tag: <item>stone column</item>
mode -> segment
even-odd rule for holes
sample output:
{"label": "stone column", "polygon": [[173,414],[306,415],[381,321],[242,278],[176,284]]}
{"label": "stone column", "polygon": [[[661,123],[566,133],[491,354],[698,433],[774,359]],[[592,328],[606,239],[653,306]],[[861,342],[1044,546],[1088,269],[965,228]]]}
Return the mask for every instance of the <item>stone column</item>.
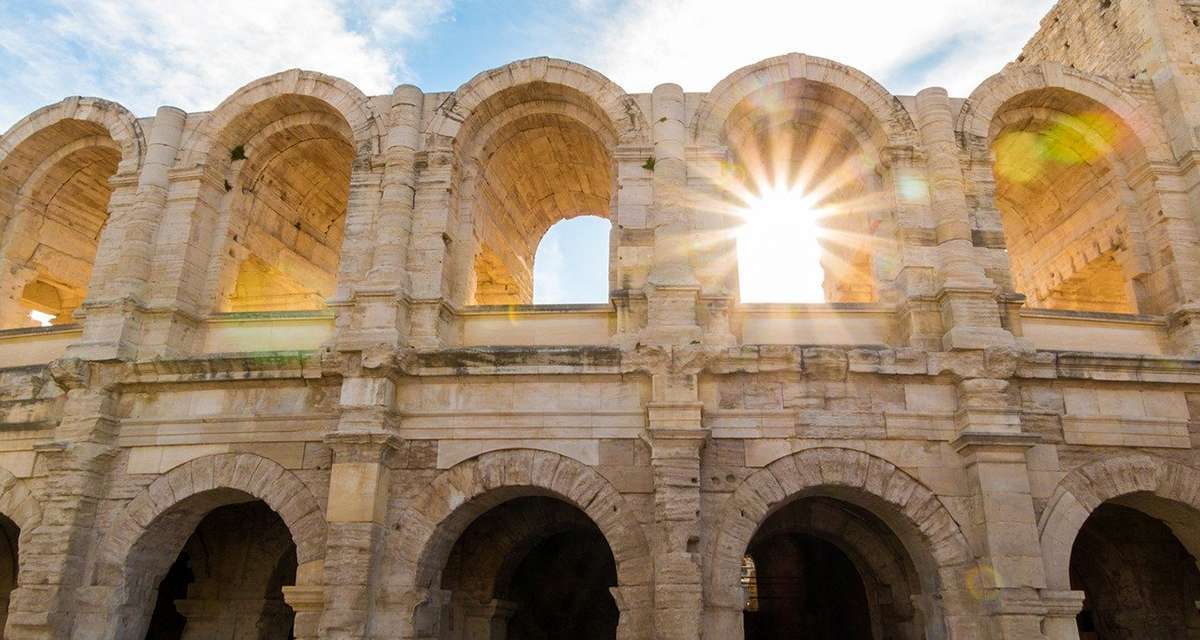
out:
{"label": "stone column", "polygon": [[969,524],[983,544],[980,570],[968,580],[968,590],[979,598],[981,610],[988,618],[992,638],[1009,640],[1042,638],[1041,621],[1045,611],[1039,593],[1046,585],[1025,452],[1038,441],[1038,436],[1022,432],[1019,407],[1008,396],[1009,381],[995,378],[972,378],[959,382],[959,406],[956,418],[959,434],[953,445],[962,457],[975,494],[974,520]]}
{"label": "stone column", "polygon": [[132,206],[114,211],[102,237],[85,307],[87,317],[82,338],[68,349],[67,355],[94,359],[131,358],[136,355],[141,332],[142,319],[158,227],[166,206],[169,182],[168,174],[175,161],[187,115],[176,107],[164,106],[159,108],[149,132],[147,149]]}
{"label": "stone column", "polygon": [[946,349],[968,349],[999,345],[1013,345],[1015,341],[1011,333],[1001,327],[994,283],[988,278],[972,255],[974,251],[964,187],[964,177],[954,136],[953,120],[946,91],[940,87],[922,90],[917,96],[918,127],[927,156],[927,178],[940,264],[936,280],[936,298],[940,307],[945,333],[942,338],[942,347]]}
{"label": "stone column", "polygon": [[654,376],[654,400],[647,405],[649,438],[652,446],[651,463],[653,468],[655,537],[653,546],[654,560],[654,626],[658,640],[699,640],[704,608],[701,583],[700,532],[700,461],[707,434],[701,422],[702,405],[698,400],[695,375],[662,373]]}
{"label": "stone column", "polygon": [[701,334],[697,321],[697,303],[700,287],[690,263],[691,244],[693,239],[688,217],[685,109],[683,90],[676,84],[662,84],[653,89],[653,200],[650,214],[654,231],[653,246],[653,261],[647,284],[647,325],[644,338],[653,343],[670,343],[698,339]]}
{"label": "stone column", "polygon": [[389,127],[384,150],[385,163],[380,206],[370,238],[371,265],[364,281],[356,284],[352,292],[353,303],[347,310],[349,317],[339,321],[339,348],[364,348],[373,344],[398,345],[407,331],[408,316],[407,297],[410,285],[406,258],[410,243],[416,194],[416,156],[420,143],[420,125],[424,96],[420,89],[411,85],[400,85],[393,93]]}
{"label": "stone column", "polygon": [[343,414],[337,430],[328,434],[325,439],[333,452],[327,513],[328,525],[325,564],[325,606],[320,625],[321,637],[364,638],[370,635],[371,616],[375,601],[382,542],[385,534],[390,478],[388,459],[399,443],[391,432],[390,413],[395,397],[395,382],[385,377],[356,377],[343,380],[341,401]]}

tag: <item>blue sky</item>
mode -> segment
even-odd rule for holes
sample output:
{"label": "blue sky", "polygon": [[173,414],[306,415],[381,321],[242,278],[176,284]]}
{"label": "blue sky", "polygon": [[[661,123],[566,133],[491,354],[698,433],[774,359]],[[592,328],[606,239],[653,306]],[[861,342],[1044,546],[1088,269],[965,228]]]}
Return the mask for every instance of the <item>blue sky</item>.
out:
{"label": "blue sky", "polygon": [[244,83],[285,68],[302,67],[344,77],[369,94],[381,94],[406,81],[431,91],[451,91],[477,72],[525,57],[550,54],[592,66],[632,92],[648,91],[659,82],[677,82],[690,91],[706,91],[731,71],[764,58],[794,50],[827,57],[861,68],[896,94],[912,94],[925,86],[942,85],[961,97],[1016,56],[1053,0],[868,0],[833,2],[826,0],[557,0],[365,0],[210,0],[202,3],[185,0],[0,0],[0,132],[37,108],[70,95],[93,95],[120,102],[138,115],[152,115],[159,105],[169,104],[191,111],[209,110]]}

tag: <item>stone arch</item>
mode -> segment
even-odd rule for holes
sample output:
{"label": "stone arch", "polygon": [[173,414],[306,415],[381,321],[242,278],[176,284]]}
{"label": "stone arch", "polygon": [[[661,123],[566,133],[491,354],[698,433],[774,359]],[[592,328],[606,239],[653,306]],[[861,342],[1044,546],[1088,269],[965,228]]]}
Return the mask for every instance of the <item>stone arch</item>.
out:
{"label": "stone arch", "polygon": [[[805,285],[808,301],[869,302],[896,298],[894,267],[897,248],[897,176],[889,169],[894,152],[916,146],[918,135],[907,109],[879,83],[857,70],[826,59],[792,53],[745,66],[719,82],[701,102],[689,125],[693,143],[724,151],[728,162],[711,172],[722,198],[731,209],[753,204],[755,198],[791,197],[798,189],[822,211],[813,234],[782,228],[781,233],[799,233],[800,250],[770,253],[769,242],[717,259],[717,263],[739,264],[736,274],[746,301],[779,303],[787,300],[753,297],[753,281],[742,280],[756,268],[771,269],[775,265],[742,265],[740,258],[752,254],[779,264],[779,268],[812,274]],[[731,228],[740,223],[739,216],[728,214],[714,224]],[[803,256],[807,264],[784,262]],[[738,239],[752,243],[753,235]],[[734,251],[733,243],[721,251]]]}
{"label": "stone arch", "polygon": [[618,584],[613,590],[620,613],[618,638],[645,638],[651,634],[650,609],[637,607],[651,600],[652,561],[647,541],[635,514],[616,489],[593,469],[570,458],[546,450],[510,449],[485,453],[460,463],[445,471],[431,482],[426,496],[397,523],[401,561],[413,569],[405,573],[413,582],[404,588],[412,595],[406,599],[417,610],[411,618],[415,628],[402,637],[424,638],[422,629],[432,612],[420,610],[436,601],[432,591],[457,539],[474,519],[492,508],[517,497],[544,496],[561,500],[585,513],[602,533],[608,543],[616,563]]}
{"label": "stone arch", "polygon": [[320,101],[342,116],[351,129],[357,158],[370,158],[381,151],[383,133],[382,124],[383,120],[373,107],[369,98],[350,82],[337,77],[296,68],[270,75],[251,82],[236,91],[205,117],[194,132],[186,135],[181,145],[179,166],[186,167],[206,164],[215,147],[225,146],[227,150],[245,141],[232,141],[223,139],[223,135],[236,120],[253,107],[271,99],[289,96],[301,96]]}
{"label": "stone arch", "polygon": [[145,145],[142,129],[136,118],[121,105],[96,98],[72,97],[33,112],[0,137],[0,301],[0,327],[9,328],[30,325],[30,309],[52,314],[59,323],[71,322],[72,313],[86,297],[97,260],[101,236],[108,222],[117,177],[124,186],[134,185],[144,157]]}
{"label": "stone arch", "polygon": [[220,506],[260,500],[282,518],[296,546],[297,580],[302,583],[321,579],[325,549],[326,523],[321,506],[305,484],[293,473],[272,460],[258,455],[229,453],[206,456],[181,464],[155,480],[125,507],[100,543],[99,557],[91,583],[106,593],[99,611],[85,611],[76,625],[77,637],[114,637],[131,629],[143,629],[148,620],[147,596],[151,597],[179,550],[205,515]]}
{"label": "stone arch", "polygon": [[[637,102],[604,76],[580,65],[547,57],[519,61],[477,75],[437,107],[426,131],[425,148],[449,159],[451,188],[447,193],[447,206],[463,222],[452,239],[444,282],[455,304],[526,304],[532,302],[532,266],[539,239],[556,222],[583,214],[613,218],[619,196],[616,148],[623,144],[647,144],[648,126]],[[615,277],[610,259],[610,290]]]}
{"label": "stone arch", "polygon": [[1100,505],[1110,501],[1128,502],[1132,506],[1166,522],[1187,550],[1200,558],[1200,530],[1196,530],[1195,523],[1200,522],[1200,470],[1150,455],[1129,455],[1097,461],[1080,466],[1068,473],[1058,484],[1039,520],[1039,532],[1048,590],[1070,591],[1069,562],[1075,539],[1087,519]]}
{"label": "stone arch", "polygon": [[1159,199],[1152,164],[1171,162],[1173,157],[1158,118],[1135,98],[1110,81],[1052,63],[1013,66],[983,82],[962,105],[955,127],[970,158],[976,178],[972,183],[981,196],[976,216],[980,227],[1002,232],[1005,263],[1012,282],[1002,284],[1027,295],[1032,306],[1088,311],[1159,313],[1169,308],[1182,291],[1174,282],[1169,260],[1158,260],[1166,248],[1151,228],[1160,222],[1161,210],[1172,205]]}
{"label": "stone arch", "polygon": [[214,222],[213,237],[197,301],[205,312],[323,310],[326,300],[336,292],[339,276],[359,259],[346,238],[355,231],[349,206],[354,175],[377,177],[384,123],[367,96],[343,79],[293,68],[255,81],[239,89],[199,122],[194,132],[185,134],[177,164],[182,167],[205,166],[204,188],[210,192],[199,204]]}
{"label": "stone arch", "polygon": [[636,102],[619,86],[602,74],[583,65],[555,58],[538,57],[520,60],[480,73],[462,85],[437,108],[426,130],[427,139],[456,139],[463,124],[483,101],[504,91],[528,83],[541,82],[569,87],[590,98],[609,119],[621,143],[645,143],[649,130],[645,116]]}
{"label": "stone arch", "polygon": [[74,120],[93,123],[102,127],[122,151],[118,174],[134,174],[139,171],[144,157],[146,144],[141,125],[133,114],[120,104],[99,98],[75,96],[38,109],[15,124],[0,137],[0,164],[7,163],[12,153],[24,142],[45,129],[66,120]]}
{"label": "stone arch", "polygon": [[860,100],[872,114],[884,138],[878,140],[880,150],[889,145],[912,145],[918,137],[912,119],[902,104],[879,83],[859,70],[824,58],[797,53],[789,53],[763,60],[739,69],[723,79],[708,92],[697,110],[690,127],[695,141],[704,144],[717,144],[725,124],[736,105],[751,94],[769,85],[794,80],[804,80],[834,87]]}
{"label": "stone arch", "polygon": [[987,78],[964,102],[956,119],[956,131],[963,135],[968,145],[989,140],[995,117],[1004,105],[1020,95],[1041,90],[1063,90],[1089,99],[1113,112],[1131,129],[1149,159],[1156,162],[1170,161],[1171,155],[1163,131],[1137,100],[1108,79],[1066,67],[1058,63],[1046,62],[1037,65],[1018,65]]}
{"label": "stone arch", "polygon": [[914,563],[924,589],[932,590],[947,586],[959,589],[959,584],[949,585],[940,584],[968,569],[975,558],[960,526],[935,494],[909,474],[883,459],[861,451],[829,447],[821,447],[798,452],[774,461],[742,482],[721,508],[707,552],[710,561],[705,568],[705,596],[710,608],[709,628],[733,635],[741,624],[742,597],[740,584],[742,559],[760,526],[770,515],[800,496],[825,495],[854,504],[877,516],[897,535]]}
{"label": "stone arch", "polygon": [[20,528],[21,538],[25,538],[41,524],[42,516],[42,508],[40,502],[30,489],[25,481],[16,477],[6,469],[0,468],[0,514],[9,518]]}
{"label": "stone arch", "polygon": [[[0,514],[17,526],[16,549],[4,549],[6,563],[10,560],[16,563],[15,567],[5,566],[4,582],[15,576],[15,582],[4,585],[11,590],[0,595],[0,636],[4,635],[9,611],[27,608],[25,604],[41,595],[24,591],[23,585],[37,581],[37,576],[27,577],[22,575],[22,570],[27,567],[34,572],[38,563],[28,561],[33,554],[28,542],[42,521],[42,509],[39,501],[29,488],[26,482],[17,478],[7,470],[0,467]],[[8,543],[8,532],[0,535]],[[0,525],[0,530],[7,531],[10,527]],[[7,574],[11,568],[15,574]]]}

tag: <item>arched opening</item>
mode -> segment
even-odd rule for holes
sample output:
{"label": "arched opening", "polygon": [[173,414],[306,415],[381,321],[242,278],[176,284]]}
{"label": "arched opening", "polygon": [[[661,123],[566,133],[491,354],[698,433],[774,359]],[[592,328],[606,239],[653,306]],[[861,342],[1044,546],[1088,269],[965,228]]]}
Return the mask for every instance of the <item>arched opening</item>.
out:
{"label": "arched opening", "polygon": [[123,570],[122,602],[109,629],[120,629],[119,637],[173,638],[248,637],[283,640],[293,637],[294,613],[283,601],[283,587],[295,584],[298,567],[297,546],[283,518],[263,501],[234,489],[214,489],[187,497],[153,520],[130,549]]}
{"label": "arched opening", "polygon": [[873,113],[857,97],[830,85],[801,78],[764,86],[739,101],[729,113],[721,135],[731,154],[719,180],[736,217],[738,290],[742,302],[873,302],[879,297],[875,264],[882,256],[882,242],[893,207],[885,186],[886,176],[878,160],[887,137]]}
{"label": "arched opening", "polygon": [[293,611],[283,602],[282,587],[294,583],[297,569],[296,548],[284,523],[264,502],[255,501],[215,508],[201,519],[158,586],[156,600],[146,635],[146,639],[225,638],[253,637],[265,640],[287,640],[292,638]]}
{"label": "arched opening", "polygon": [[896,534],[881,520],[865,508],[830,497],[813,496],[797,499],[772,514],[757,530],[745,553],[754,572],[743,581],[748,594],[744,615],[744,637],[748,640],[769,640],[800,637],[815,640],[913,640],[924,637],[925,625],[911,598],[922,592],[916,568]]}
{"label": "arched opening", "polygon": [[459,255],[455,260],[468,275],[461,287],[466,304],[529,304],[534,298],[534,260],[539,240],[556,222],[585,215],[609,218],[614,193],[615,172],[611,149],[616,137],[607,115],[592,99],[572,87],[537,81],[500,91],[474,108],[458,135],[462,182],[460,208],[464,231],[470,230],[469,250],[452,247]]}
{"label": "arched opening", "polygon": [[448,593],[450,602],[441,625],[441,640],[484,640],[488,639],[535,640],[554,638],[576,638],[580,640],[614,640],[620,615],[610,590],[617,585],[616,562],[603,533],[583,511],[555,498],[540,496],[522,496],[498,504],[473,520],[456,540],[441,575],[440,587]]}
{"label": "arched opening", "polygon": [[1132,131],[1114,112],[1088,97],[1060,89],[1042,89],[1021,94],[1005,102],[995,115],[990,134],[996,201],[1011,267],[1013,290],[1025,294],[1030,307],[1078,311],[1128,313],[1153,313],[1165,303],[1161,294],[1171,295],[1169,284],[1152,275],[1152,260],[1144,245],[1145,211],[1154,208],[1152,186],[1131,177],[1148,162]]}
{"label": "arched opening", "polygon": [[19,562],[18,549],[19,527],[8,517],[0,515],[0,638],[2,638],[7,618],[10,595],[17,585]]}
{"label": "arched opening", "polygon": [[608,296],[611,224],[608,220],[597,216],[581,216],[556,222],[540,240],[535,256],[533,274],[533,304],[579,304],[607,302]]}
{"label": "arched opening", "polygon": [[[1200,600],[1200,575],[1195,558],[1176,535],[1180,521],[1164,521],[1138,508],[1147,504],[1168,510],[1163,515],[1177,514],[1182,507],[1166,505],[1164,501],[1141,495],[1106,502],[1094,510],[1081,527],[1071,550],[1070,565],[1071,588],[1085,593],[1083,608],[1076,619],[1081,640],[1130,640],[1146,638],[1191,638],[1200,634],[1200,615],[1195,604]],[[1194,537],[1198,532],[1191,531],[1184,534]]]}
{"label": "arched opening", "polygon": [[308,96],[284,95],[259,102],[234,119],[220,133],[211,153],[225,156],[214,160],[227,163],[225,182],[226,193],[221,203],[223,225],[217,273],[217,312],[321,310],[335,289],[349,196],[351,167],[355,156],[353,132],[343,116],[326,102]]}
{"label": "arched opening", "polygon": [[102,231],[108,219],[108,208],[113,189],[108,180],[116,174],[122,153],[103,125],[90,121],[63,119],[27,137],[0,162],[0,205],[9,210],[0,213],[0,311],[0,329],[72,323],[74,313],[86,296]]}

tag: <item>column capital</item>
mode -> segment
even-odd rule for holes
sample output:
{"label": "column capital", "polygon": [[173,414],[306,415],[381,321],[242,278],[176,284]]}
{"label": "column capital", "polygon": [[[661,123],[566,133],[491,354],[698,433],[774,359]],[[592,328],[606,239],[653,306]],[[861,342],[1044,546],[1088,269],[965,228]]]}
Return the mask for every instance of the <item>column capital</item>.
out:
{"label": "column capital", "polygon": [[328,433],[324,436],[324,442],[333,450],[335,463],[352,462],[362,462],[384,464],[388,456],[394,451],[399,449],[401,439],[395,433],[379,430],[360,430],[356,431],[335,431]]}

